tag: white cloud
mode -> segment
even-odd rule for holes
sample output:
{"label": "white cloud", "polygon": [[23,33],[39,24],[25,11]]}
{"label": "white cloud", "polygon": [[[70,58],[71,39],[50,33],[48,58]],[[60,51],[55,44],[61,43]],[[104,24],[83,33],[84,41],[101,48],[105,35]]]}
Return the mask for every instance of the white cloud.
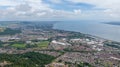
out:
{"label": "white cloud", "polygon": [[30,4],[19,4],[21,5],[17,5],[15,9],[19,11],[27,11],[31,10],[31,6],[28,5]]}
{"label": "white cloud", "polygon": [[17,18],[18,19],[28,18],[28,19],[32,17],[34,18],[39,17],[45,14],[42,13],[44,12],[40,12],[44,10],[45,11],[51,10],[51,8],[48,8],[50,7],[46,4],[44,4],[43,5],[42,0],[20,0],[22,1],[16,0],[10,0],[12,1],[8,0],[4,0],[0,1],[0,7],[5,6],[11,6],[7,8],[8,9],[2,10],[0,8],[0,12],[1,18],[9,19],[13,20]]}
{"label": "white cloud", "polygon": [[[91,4],[96,6],[96,8],[98,8],[107,9],[104,11],[103,12],[109,16],[114,17],[116,18],[116,17],[120,18],[120,6],[119,8],[120,4],[120,0],[98,0],[100,1],[96,0],[66,0],[74,3],[82,3],[80,2],[85,3]],[[108,10],[109,10],[109,11],[108,12]],[[115,16],[113,16],[113,15],[114,15]]]}
{"label": "white cloud", "polygon": [[19,3],[13,2],[15,1],[4,0],[0,0],[0,6],[14,6],[18,4]]}
{"label": "white cloud", "polygon": [[[0,13],[1,13],[3,14],[0,14],[1,15],[2,18],[13,20],[17,19],[21,19],[23,20],[27,19],[31,20],[36,19],[36,20],[41,18],[45,18],[49,19],[47,18],[52,19],[62,19],[66,18],[64,19],[72,17],[77,14],[81,12],[80,10],[74,10],[72,13],[71,11],[59,10],[51,9],[48,4],[45,4],[41,1],[43,0],[23,0],[23,1],[21,0],[18,4],[18,1],[16,0],[8,1],[10,0],[4,0],[4,4],[2,5],[6,5],[7,3],[7,6],[12,6],[10,7],[5,10],[0,10]],[[8,3],[9,2],[11,3]],[[13,4],[15,5],[12,5]]]}
{"label": "white cloud", "polygon": [[[73,11],[61,10],[52,9],[50,6],[50,4],[46,4],[46,3],[42,1],[44,0],[0,0],[0,7],[5,6],[11,6],[7,8],[8,9],[2,10],[0,8],[0,16],[1,14],[0,18],[3,19],[16,20],[14,19],[24,20],[28,19],[29,20],[49,19],[96,19],[94,18],[99,19],[111,19],[118,20],[120,17],[120,1],[118,0],[98,0],[100,1],[96,0],[67,0],[65,1],[70,1],[72,3],[86,3],[91,4],[97,6],[94,8],[99,8],[104,9],[106,10],[99,10],[83,11],[80,9],[73,9]],[[58,4],[64,2],[61,0],[48,0],[53,3]]]}
{"label": "white cloud", "polygon": [[77,14],[81,14],[82,11],[79,9],[78,10],[74,10],[74,13]]}

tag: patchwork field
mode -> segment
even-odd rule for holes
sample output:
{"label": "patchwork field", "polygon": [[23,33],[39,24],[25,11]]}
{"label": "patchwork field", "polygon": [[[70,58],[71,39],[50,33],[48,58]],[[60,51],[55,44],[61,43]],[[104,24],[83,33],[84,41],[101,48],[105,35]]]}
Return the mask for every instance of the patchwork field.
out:
{"label": "patchwork field", "polygon": [[39,48],[47,48],[49,44],[49,41],[40,41],[42,42],[38,42],[37,45]]}
{"label": "patchwork field", "polygon": [[26,44],[13,44],[12,47],[19,48],[25,48],[26,46]]}

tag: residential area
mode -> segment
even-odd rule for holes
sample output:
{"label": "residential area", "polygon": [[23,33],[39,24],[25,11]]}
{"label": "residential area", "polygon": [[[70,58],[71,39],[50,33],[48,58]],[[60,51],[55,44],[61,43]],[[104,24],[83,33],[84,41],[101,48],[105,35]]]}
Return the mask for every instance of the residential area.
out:
{"label": "residential area", "polygon": [[[45,64],[45,67],[83,67],[120,67],[120,43],[109,40],[108,40],[90,35],[84,34],[78,32],[74,32],[61,30],[53,29],[52,26],[54,24],[46,23],[41,24],[30,22],[25,22],[21,23],[16,23],[9,25],[8,25],[5,27],[1,27],[0,30],[0,54],[6,53],[7,54],[24,54],[30,52],[40,53],[48,55],[55,57],[55,58],[51,63],[47,64]],[[7,62],[9,61],[4,61]],[[4,36],[3,34],[4,32]],[[2,63],[1,61],[0,63]],[[9,32],[10,31],[12,32]]]}

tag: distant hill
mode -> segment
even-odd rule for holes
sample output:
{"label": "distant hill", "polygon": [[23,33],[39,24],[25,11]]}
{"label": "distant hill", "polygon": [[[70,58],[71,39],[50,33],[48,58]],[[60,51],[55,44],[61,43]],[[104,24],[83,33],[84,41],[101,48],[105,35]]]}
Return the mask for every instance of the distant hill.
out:
{"label": "distant hill", "polygon": [[105,24],[117,25],[120,25],[120,21],[118,22],[105,22]]}

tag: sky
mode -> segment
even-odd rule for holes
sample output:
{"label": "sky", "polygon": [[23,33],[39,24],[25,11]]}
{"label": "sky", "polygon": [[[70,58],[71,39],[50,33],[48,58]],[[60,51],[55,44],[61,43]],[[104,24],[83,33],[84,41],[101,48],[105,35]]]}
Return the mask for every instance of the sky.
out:
{"label": "sky", "polygon": [[42,20],[99,20],[97,21],[102,20],[119,21],[120,21],[120,0],[0,0],[0,21],[11,21],[22,20],[20,21],[29,20],[39,21]]}

